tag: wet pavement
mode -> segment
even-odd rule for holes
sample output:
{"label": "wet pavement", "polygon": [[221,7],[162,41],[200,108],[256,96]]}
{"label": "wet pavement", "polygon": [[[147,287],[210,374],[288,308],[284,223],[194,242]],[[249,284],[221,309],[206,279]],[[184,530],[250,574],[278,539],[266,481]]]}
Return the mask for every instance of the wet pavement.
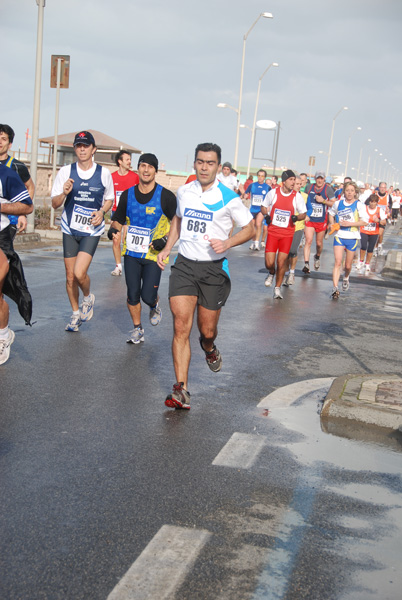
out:
{"label": "wet pavement", "polygon": [[[283,291],[284,301],[273,301],[273,290],[265,288],[263,256],[243,245],[229,255],[233,291],[221,315],[217,344],[223,356],[223,370],[217,374],[209,372],[199,346],[196,329],[192,333],[192,360],[190,370],[191,412],[168,411],[162,403],[174,380],[170,353],[172,323],[167,300],[167,274],[163,274],[160,291],[163,320],[159,327],[151,327],[144,312],[145,343],[135,347],[125,343],[130,324],[125,304],[125,278],[109,276],[114,265],[110,244],[101,242],[89,271],[96,298],[94,318],[73,335],[63,331],[70,314],[65,287],[61,245],[19,249],[34,302],[34,327],[26,328],[11,305],[11,325],[17,333],[9,361],[1,367],[0,492],[0,597],[9,600],[167,598],[179,600],[275,599],[399,600],[402,583],[399,558],[402,553],[401,432],[346,419],[321,419],[322,406],[335,381],[351,373],[363,383],[384,376],[374,392],[374,401],[397,402],[398,394],[387,384],[401,373],[402,283],[382,277],[386,256],[375,259],[370,277],[354,274],[350,289],[336,303],[330,300],[333,257],[329,239],[325,244],[321,270],[305,278],[298,268],[295,285]],[[400,236],[391,228],[386,234],[385,250],[398,250]]]}

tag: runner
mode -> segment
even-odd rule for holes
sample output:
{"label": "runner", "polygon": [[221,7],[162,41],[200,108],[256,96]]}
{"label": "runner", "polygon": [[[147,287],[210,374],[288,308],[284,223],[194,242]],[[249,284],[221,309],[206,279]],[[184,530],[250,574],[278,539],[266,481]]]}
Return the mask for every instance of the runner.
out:
{"label": "runner", "polygon": [[[32,200],[34,198],[35,187],[27,167],[23,162],[11,157],[8,153],[12,146],[15,135],[14,130],[8,125],[4,124],[0,124],[0,164],[4,164],[8,167],[12,168],[20,177],[24,184]],[[9,215],[11,229],[12,239],[14,239],[17,233],[22,233],[27,227],[27,219],[25,215]]]}
{"label": "runner", "polygon": [[349,290],[349,276],[351,271],[353,259],[360,237],[360,232],[359,228],[365,225],[369,220],[365,207],[358,199],[360,191],[357,185],[353,182],[348,182],[343,189],[343,194],[344,198],[335,202],[329,210],[329,223],[331,226],[335,224],[335,220],[339,227],[334,239],[334,250],[335,262],[333,272],[333,289],[331,295],[333,299],[338,299],[340,294],[338,286],[343,258],[346,250],[345,268],[342,286],[343,291]]}
{"label": "runner", "polygon": [[370,272],[370,264],[373,253],[379,234],[379,224],[386,224],[386,215],[384,210],[378,206],[378,198],[377,194],[372,194],[363,205],[368,218],[368,222],[360,228],[361,243],[360,246],[360,261],[358,264],[357,269],[360,273],[364,265],[364,260],[366,256],[365,267],[365,273],[367,276]]}
{"label": "runner", "polygon": [[307,174],[303,172],[304,173],[300,173],[301,183],[301,187],[300,192],[304,194],[309,186],[309,180]]}
{"label": "runner", "polygon": [[278,181],[278,177],[276,175],[272,175],[271,180],[271,189],[275,189],[279,187],[280,187]]}
{"label": "runner", "polygon": [[[249,185],[244,194],[250,194],[250,211],[254,219],[255,227],[255,235],[251,245],[250,246],[250,250],[259,250],[259,246],[261,233],[261,226],[263,222],[263,216],[260,209],[266,194],[272,189],[265,182],[267,175],[266,170],[260,169],[257,173],[257,181]],[[265,247],[265,242],[267,231],[267,227],[264,221],[263,239],[262,237],[261,248]]]}
{"label": "runner", "polygon": [[[291,246],[286,263],[286,271],[284,277],[283,285],[287,287],[295,283],[295,269],[298,258],[298,250],[304,233],[305,221],[303,220],[298,220],[295,224],[295,230]],[[296,179],[294,190],[302,195],[304,201],[306,202],[307,198],[307,194],[301,191],[302,185],[302,178],[297,176]]]}
{"label": "runner", "polygon": [[[133,186],[137,185],[139,181],[138,175],[130,170],[131,166],[131,154],[126,150],[120,150],[115,157],[115,162],[119,169],[112,174],[112,178],[114,186],[114,192],[115,196],[112,208],[111,221],[114,221],[114,214],[117,208],[122,192]],[[112,276],[118,276],[122,275],[121,255],[121,243],[122,231],[124,236],[124,227],[122,230],[117,232],[113,238],[113,253],[116,264],[115,268],[111,273]]]}
{"label": "runner", "polygon": [[230,162],[223,163],[221,172],[217,175],[217,179],[227,187],[237,193],[238,192],[237,185],[237,181],[236,177],[232,173],[232,166]]}
{"label": "runner", "polygon": [[[157,261],[162,270],[175,242],[179,240],[178,257],[171,269],[169,285],[170,306],[173,315],[174,333],[172,348],[174,368],[177,382],[165,401],[165,405],[172,408],[190,409],[190,394],[188,390],[188,373],[191,355],[190,336],[195,313],[197,309],[197,324],[200,334],[200,344],[205,356],[208,367],[214,372],[220,371],[222,366],[222,357],[214,342],[217,336],[217,327],[221,309],[225,304],[230,292],[231,286],[226,255],[230,248],[248,241],[253,236],[254,230],[252,216],[235,192],[228,189],[216,179],[221,160],[221,148],[215,144],[203,143],[196,147],[194,167],[197,175],[197,180],[179,188],[177,199],[177,213],[173,219],[166,247],[159,253]],[[229,238],[228,235],[232,228],[232,218],[242,229]]]}
{"label": "runner", "polygon": [[320,258],[322,251],[324,238],[327,227],[327,218],[328,208],[332,206],[334,202],[334,189],[325,182],[325,173],[319,170],[315,175],[316,184],[311,184],[307,189],[308,198],[307,201],[307,215],[305,223],[305,235],[304,258],[305,263],[302,271],[306,274],[310,274],[309,262],[311,247],[315,233],[316,239],[316,253],[314,257],[314,270],[320,269]]}
{"label": "runner", "polygon": [[334,197],[335,195],[335,200],[340,200],[343,194],[343,188],[345,184],[350,182],[353,180],[349,177],[347,176],[345,177],[344,178],[343,185],[339,185],[338,189],[335,192]]}
{"label": "runner", "polygon": [[[32,201],[29,194],[19,176],[11,169],[4,165],[0,165],[0,365],[5,363],[9,359],[11,345],[15,338],[15,334],[9,327],[9,307],[4,298],[3,293],[7,294],[19,304],[19,299],[14,296],[19,293],[21,283],[26,284],[18,256],[13,250],[10,226],[9,215],[17,216],[30,214],[33,210]],[[10,294],[10,283],[7,276],[11,268],[13,276]],[[21,272],[17,271],[21,268]]]}
{"label": "runner", "polygon": [[397,189],[391,194],[390,195],[392,203],[391,208],[391,223],[392,225],[396,225],[398,218],[399,214],[400,202],[400,193],[399,189]]}
{"label": "runner", "polygon": [[[389,215],[389,195],[387,190],[387,186],[386,182],[380,182],[378,188],[377,194],[379,199],[378,204],[379,207],[384,209],[387,219]],[[381,225],[380,223],[378,240],[374,251],[374,255],[383,255],[383,239],[386,225]]]}
{"label": "runner", "polygon": [[144,341],[144,330],[141,320],[141,300],[151,308],[149,316],[151,325],[155,326],[159,324],[162,318],[162,311],[158,303],[158,292],[161,275],[161,270],[156,262],[158,254],[165,246],[171,220],[176,212],[176,199],[174,194],[170,191],[156,183],[155,179],[158,168],[158,159],[154,154],[146,153],[140,156],[138,163],[139,184],[123,192],[108,234],[109,239],[114,239],[127,222],[128,231],[123,247],[125,274],[127,289],[127,305],[133,324],[133,329],[127,343],[138,344]]}
{"label": "runner", "polygon": [[293,171],[287,170],[282,173],[282,186],[272,190],[267,194],[261,207],[261,211],[268,225],[268,233],[265,254],[265,264],[269,273],[265,281],[265,287],[271,287],[276,272],[276,282],[274,293],[274,299],[283,299],[280,288],[283,280],[287,262],[295,230],[295,223],[304,219],[306,215],[306,205],[300,193],[294,190],[296,176]]}
{"label": "runner", "polygon": [[[55,180],[52,190],[52,205],[55,210],[64,204],[64,208],[61,220],[61,224],[63,235],[63,247],[66,276],[66,289],[73,312],[69,322],[65,328],[66,331],[77,332],[82,323],[92,319],[95,300],[94,294],[90,292],[90,279],[87,273],[100,238],[105,228],[104,217],[113,204],[114,195],[112,178],[108,169],[97,164],[92,160],[96,150],[95,140],[89,131],[82,131],[76,134],[74,141],[74,150],[77,157],[77,162],[61,168]],[[79,288],[83,293],[84,297],[80,311],[79,304]]]}

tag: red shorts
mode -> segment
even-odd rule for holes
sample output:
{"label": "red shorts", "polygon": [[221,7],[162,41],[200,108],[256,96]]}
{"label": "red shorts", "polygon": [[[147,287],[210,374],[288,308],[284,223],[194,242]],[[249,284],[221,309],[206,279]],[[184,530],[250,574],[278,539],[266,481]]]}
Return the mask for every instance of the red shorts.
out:
{"label": "red shorts", "polygon": [[327,227],[327,221],[321,222],[317,222],[307,221],[309,222],[305,222],[305,226],[314,228],[316,232],[317,233],[321,232],[326,231]]}
{"label": "red shorts", "polygon": [[287,254],[289,254],[293,239],[293,235],[282,237],[277,237],[269,233],[269,228],[268,230],[268,234],[266,242],[265,253],[275,253],[278,251]]}

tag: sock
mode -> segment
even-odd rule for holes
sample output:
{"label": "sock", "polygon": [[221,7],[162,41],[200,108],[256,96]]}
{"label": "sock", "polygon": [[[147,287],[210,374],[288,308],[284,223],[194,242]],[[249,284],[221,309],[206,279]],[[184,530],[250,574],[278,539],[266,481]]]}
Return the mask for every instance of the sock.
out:
{"label": "sock", "polygon": [[73,311],[73,316],[78,316],[80,315],[80,311],[78,309],[77,311]]}
{"label": "sock", "polygon": [[8,333],[9,331],[8,324],[4,329],[0,329],[0,339],[6,340],[8,337]]}
{"label": "sock", "polygon": [[84,296],[84,301],[86,302],[90,301],[90,293],[88,296]]}
{"label": "sock", "polygon": [[295,269],[290,269],[290,273],[293,274],[295,273]]}

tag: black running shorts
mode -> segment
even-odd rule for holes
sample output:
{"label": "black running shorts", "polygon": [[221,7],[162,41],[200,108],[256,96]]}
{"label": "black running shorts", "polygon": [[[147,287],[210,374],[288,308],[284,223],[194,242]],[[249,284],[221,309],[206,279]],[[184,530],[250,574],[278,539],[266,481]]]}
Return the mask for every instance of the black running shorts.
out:
{"label": "black running shorts", "polygon": [[196,296],[198,299],[198,304],[209,310],[219,310],[226,302],[231,290],[231,283],[228,268],[228,263],[226,258],[216,261],[193,261],[186,258],[179,254],[175,262],[171,268],[171,273],[169,281],[169,297],[180,296]]}
{"label": "black running shorts", "polygon": [[93,257],[100,239],[100,236],[75,236],[63,233],[63,246],[64,258],[72,258],[77,256],[79,252],[84,252],[89,254]]}

